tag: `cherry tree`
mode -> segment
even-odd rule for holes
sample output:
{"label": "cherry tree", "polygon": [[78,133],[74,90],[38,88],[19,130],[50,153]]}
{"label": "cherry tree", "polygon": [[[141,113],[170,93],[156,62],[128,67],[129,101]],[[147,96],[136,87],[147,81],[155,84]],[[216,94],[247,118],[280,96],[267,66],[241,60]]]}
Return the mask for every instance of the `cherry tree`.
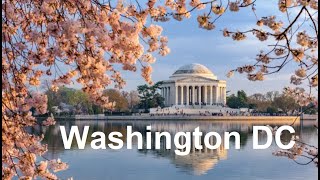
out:
{"label": "cherry tree", "polygon": [[[208,30],[217,30],[215,23],[226,13],[236,13],[242,8],[248,8],[256,15],[256,0],[168,0],[160,1],[152,0],[146,1],[69,0],[2,0],[2,137],[2,179],[10,179],[17,175],[20,179],[32,179],[38,177],[49,179],[57,179],[55,172],[65,169],[69,166],[59,160],[51,160],[44,157],[48,147],[40,142],[44,136],[31,134],[25,129],[39,124],[31,112],[31,108],[35,109],[37,114],[47,114],[47,97],[41,91],[40,86],[43,81],[50,81],[51,89],[57,91],[60,85],[81,84],[83,91],[89,94],[93,101],[104,108],[109,108],[113,105],[103,94],[103,90],[111,85],[121,89],[125,84],[125,79],[120,75],[122,71],[140,72],[145,81],[151,84],[152,63],[156,61],[155,54],[166,55],[171,52],[167,44],[169,39],[162,35],[162,28],[158,22],[175,21],[181,21],[195,15],[200,28]],[[273,44],[266,44],[262,52],[257,52],[256,63],[242,66],[230,71],[228,77],[235,73],[246,73],[249,80],[256,81],[263,81],[267,75],[280,72],[285,66],[297,67],[290,80],[296,88],[286,88],[285,92],[294,97],[302,106],[312,102],[317,104],[316,98],[312,96],[312,91],[317,91],[318,81],[318,56],[316,51],[318,47],[318,21],[317,17],[318,9],[318,0],[279,0],[277,5],[278,13],[284,14],[285,19],[280,19],[275,15],[260,17],[256,16],[256,25],[247,30],[241,31],[227,27],[220,27],[222,35],[235,41],[245,41],[248,36],[254,36],[259,41],[266,41],[272,39]],[[317,164],[318,148],[305,145],[301,142],[296,149],[289,152],[280,152],[276,155],[285,155],[291,158],[307,153],[308,157]],[[53,116],[40,124],[46,126],[55,124]],[[308,91],[298,86],[303,84],[308,85]],[[116,69],[120,65],[122,69]]]}

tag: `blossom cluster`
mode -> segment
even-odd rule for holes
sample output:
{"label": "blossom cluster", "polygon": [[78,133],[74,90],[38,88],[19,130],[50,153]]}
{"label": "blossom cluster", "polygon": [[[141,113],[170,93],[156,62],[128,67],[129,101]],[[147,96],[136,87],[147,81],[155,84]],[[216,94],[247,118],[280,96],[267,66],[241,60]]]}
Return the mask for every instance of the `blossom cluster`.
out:
{"label": "blossom cluster", "polygon": [[318,100],[313,96],[309,93],[305,91],[305,89],[297,87],[295,88],[288,87],[284,88],[284,94],[289,96],[293,97],[300,106],[306,106],[310,104],[310,103],[317,107],[318,103]]}
{"label": "blossom cluster", "polygon": [[[256,23],[257,27],[246,31],[232,31],[225,28],[223,31],[223,36],[230,37],[235,41],[242,41],[247,38],[248,34],[252,34],[259,42],[268,41],[269,47],[257,54],[256,59],[257,62],[251,65],[242,66],[228,72],[227,76],[230,77],[236,72],[241,73],[246,72],[249,80],[256,81],[264,80],[266,75],[277,73],[283,68],[290,63],[298,67],[293,73],[289,81],[295,86],[302,85],[316,91],[318,91],[314,88],[318,86],[318,56],[317,52],[318,46],[318,31],[317,18],[313,15],[317,13],[318,1],[316,0],[307,1],[293,0],[279,0],[278,6],[281,13],[290,13],[292,9],[297,9],[299,13],[296,13],[292,16],[287,16],[287,19],[282,20],[273,15],[259,18]],[[236,6],[237,2],[236,2],[231,5]],[[304,99],[305,104],[308,99]],[[308,103],[312,102],[310,98]]]}
{"label": "blossom cluster", "polygon": [[318,148],[316,147],[303,142],[302,143],[299,137],[300,136],[293,136],[291,140],[296,142],[295,143],[293,147],[293,148],[286,150],[279,150],[273,153],[273,155],[278,156],[283,156],[293,160],[297,161],[298,157],[300,157],[302,156],[308,159],[306,163],[299,163],[305,165],[311,163],[315,164],[318,168]]}
{"label": "blossom cluster", "polygon": [[[50,116],[39,125],[33,115],[47,114],[47,97],[41,91],[42,82],[48,81],[53,91],[57,91],[59,86],[77,83],[81,85],[84,92],[88,93],[94,102],[105,108],[112,108],[113,104],[107,97],[103,95],[103,90],[110,85],[121,88],[125,85],[125,81],[122,77],[120,71],[123,70],[135,72],[140,67],[142,76],[148,83],[152,83],[151,76],[152,69],[150,65],[156,61],[154,54],[157,53],[164,56],[171,52],[168,46],[168,39],[162,35],[162,28],[147,21],[148,16],[158,21],[165,21],[161,17],[167,12],[165,6],[155,6],[156,1],[150,0],[143,9],[139,6],[119,1],[115,3],[104,3],[98,1],[78,0],[68,0],[64,1],[52,0],[16,0],[16,1],[2,1],[2,68],[2,95],[3,99],[2,104],[3,143],[2,147],[3,173],[2,179],[10,179],[14,176],[19,176],[23,179],[41,177],[47,179],[58,179],[52,172],[64,169],[68,166],[59,160],[53,160],[49,162],[41,161],[42,155],[46,150],[46,145],[40,143],[43,137],[29,134],[25,129],[29,126],[43,125],[47,126],[55,124],[54,117]],[[114,64],[121,64],[120,68]]]}
{"label": "blossom cluster", "polygon": [[[142,77],[151,85],[152,64],[156,61],[155,54],[164,56],[171,52],[168,46],[168,39],[162,35],[163,28],[155,23],[169,21],[171,17],[178,21],[190,18],[193,11],[200,11],[196,18],[200,28],[214,31],[218,18],[227,12],[236,13],[242,8],[250,7],[255,14],[255,1],[247,0],[215,1],[189,0],[167,0],[163,1],[149,0],[143,5],[133,1],[63,0],[14,0],[2,2],[2,126],[2,179],[11,179],[15,176],[19,176],[23,179],[29,179],[39,177],[47,179],[57,179],[53,172],[67,168],[67,165],[58,160],[47,161],[40,158],[46,150],[46,145],[41,144],[42,136],[32,135],[25,131],[26,127],[38,125],[33,114],[47,114],[47,98],[41,91],[40,87],[44,81],[48,82],[53,91],[57,91],[59,86],[77,83],[99,105],[105,108],[112,108],[115,103],[109,102],[109,98],[103,95],[103,90],[111,85],[121,89],[126,83],[120,71],[130,71],[135,72],[140,69]],[[267,42],[271,40],[275,41],[270,51],[258,52],[254,65],[246,65],[230,71],[227,75],[232,76],[234,72],[247,73],[249,81],[263,81],[266,75],[280,71],[284,66],[291,62],[298,67],[291,79],[292,84],[299,85],[308,80],[310,87],[315,88],[318,84],[318,77],[317,73],[318,59],[315,51],[318,47],[317,34],[318,30],[316,18],[311,14],[311,10],[318,11],[318,0],[279,0],[278,7],[281,12],[285,13],[293,9],[299,10],[295,17],[288,16],[289,22],[285,22],[274,15],[257,18],[256,27],[246,31],[223,29],[223,36],[230,37],[235,41],[241,41],[246,40],[250,33],[260,41]],[[306,104],[315,100],[300,90],[287,90],[302,104]],[[51,125],[55,123],[54,118],[50,116],[41,125]],[[297,25],[298,21],[305,14],[304,22]]]}

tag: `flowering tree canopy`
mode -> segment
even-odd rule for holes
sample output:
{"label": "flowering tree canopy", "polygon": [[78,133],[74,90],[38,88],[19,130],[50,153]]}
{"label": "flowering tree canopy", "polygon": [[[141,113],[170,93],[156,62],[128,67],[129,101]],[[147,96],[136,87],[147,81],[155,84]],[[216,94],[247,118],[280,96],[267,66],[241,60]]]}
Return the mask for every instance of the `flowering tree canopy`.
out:
{"label": "flowering tree canopy", "polygon": [[[167,0],[161,1],[151,0],[141,3],[141,1],[71,0],[3,0],[2,5],[2,111],[2,179],[9,179],[17,175],[22,179],[29,179],[40,177],[47,179],[58,179],[51,173],[67,168],[67,165],[59,160],[48,160],[43,155],[47,150],[47,146],[41,143],[43,136],[28,133],[25,128],[39,124],[29,109],[33,108],[39,114],[47,114],[47,98],[38,88],[42,81],[50,81],[52,90],[56,90],[62,85],[77,83],[81,85],[84,92],[88,93],[94,102],[108,109],[112,104],[103,94],[103,90],[112,84],[119,88],[125,86],[125,81],[115,66],[120,65],[123,71],[131,71],[135,72],[140,68],[142,77],[151,85],[152,64],[157,59],[153,56],[157,53],[165,57],[170,51],[167,45],[168,39],[162,35],[162,27],[156,23],[172,20],[180,21],[190,17],[194,11],[200,28],[211,30],[215,30],[215,22],[226,13],[235,13],[242,8],[251,8],[255,14],[255,0],[210,0],[206,1],[196,0]],[[268,51],[258,52],[255,64],[242,66],[230,71],[229,77],[235,72],[248,74],[248,79],[255,81],[263,80],[265,75],[279,72],[285,66],[292,63],[296,68],[295,74],[291,78],[291,83],[299,85],[306,81],[311,90],[318,86],[318,59],[316,51],[318,47],[318,21],[316,17],[318,10],[318,0],[279,0],[278,5],[279,13],[283,13],[287,19],[279,19],[274,15],[263,17],[257,17],[256,26],[243,32],[231,29],[224,29],[222,35],[237,41],[241,41],[251,34],[261,41],[273,39],[274,44],[269,44],[263,49]],[[294,89],[286,88],[287,92],[292,95],[302,104],[307,104],[314,100],[310,92],[306,93],[302,88]],[[49,117],[42,125],[51,125],[55,123],[53,117]]]}

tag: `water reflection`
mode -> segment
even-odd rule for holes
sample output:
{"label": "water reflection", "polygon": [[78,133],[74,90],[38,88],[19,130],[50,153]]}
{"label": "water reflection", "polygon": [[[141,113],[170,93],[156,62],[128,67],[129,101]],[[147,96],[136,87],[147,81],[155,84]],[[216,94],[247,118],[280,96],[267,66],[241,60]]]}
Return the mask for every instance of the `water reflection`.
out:
{"label": "water reflection", "polygon": [[[192,122],[188,121],[124,121],[100,121],[60,121],[54,126],[37,128],[32,130],[37,133],[40,132],[44,133],[45,137],[44,142],[48,144],[49,152],[45,155],[49,158],[57,158],[66,151],[78,150],[77,143],[73,142],[71,150],[64,150],[59,126],[63,125],[68,131],[72,125],[77,125],[82,133],[82,130],[85,125],[89,125],[90,127],[86,143],[86,149],[91,149],[90,143],[93,138],[91,138],[91,134],[96,131],[103,131],[107,136],[110,132],[115,131],[121,132],[123,135],[122,139],[125,144],[126,140],[126,129],[129,125],[133,127],[133,131],[137,131],[141,132],[143,136],[144,148],[139,150],[136,148],[137,138],[133,138],[133,144],[135,149],[130,151],[136,151],[140,154],[148,156],[152,156],[158,159],[166,159],[177,168],[186,173],[196,175],[204,175],[210,170],[214,169],[216,165],[225,160],[228,159],[228,150],[224,149],[223,133],[227,131],[235,131],[240,133],[241,151],[247,146],[252,149],[252,143],[248,141],[252,138],[252,125],[264,125],[268,124],[274,126],[289,123],[279,122],[255,122],[251,123],[245,122],[237,122],[221,121],[223,122],[196,121]],[[191,140],[192,147],[189,155],[183,156],[176,155],[174,151],[175,149],[173,138],[176,132],[186,131],[193,132],[196,127],[199,127],[203,134],[212,131],[218,132],[222,137],[222,143],[219,149],[212,150],[205,148],[201,150],[197,150],[194,145],[194,139]],[[151,149],[146,149],[146,126],[152,125],[152,137],[154,138],[154,131],[162,132],[165,131],[171,133],[171,139],[172,147],[169,151],[165,147],[166,143],[162,137],[160,144],[161,144],[161,149],[155,149],[153,144]],[[303,124],[303,129],[301,123],[297,122],[294,126],[297,135],[308,140],[312,139],[313,135],[309,135],[316,130],[312,127],[312,123]],[[291,137],[289,133],[284,133],[282,139],[289,141]],[[261,134],[259,141],[262,142],[266,142],[266,136]],[[230,141],[230,148],[234,150],[234,141]],[[212,136],[209,144],[215,144],[215,140]],[[110,143],[107,137],[106,139],[106,144]],[[204,135],[201,140],[204,145]],[[182,144],[186,139],[180,139]],[[151,139],[153,143],[156,141]]]}

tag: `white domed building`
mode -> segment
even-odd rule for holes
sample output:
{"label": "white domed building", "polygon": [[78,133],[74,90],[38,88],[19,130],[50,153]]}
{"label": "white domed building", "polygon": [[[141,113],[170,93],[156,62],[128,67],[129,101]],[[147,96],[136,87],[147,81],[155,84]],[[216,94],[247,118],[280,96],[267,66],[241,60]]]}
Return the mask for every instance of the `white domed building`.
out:
{"label": "white domed building", "polygon": [[221,106],[226,104],[226,81],[222,80],[218,80],[216,75],[213,74],[208,68],[200,64],[194,63],[192,64],[184,65],[174,72],[169,78],[169,80],[165,80],[161,86],[161,94],[164,98],[166,107],[185,107],[200,108],[217,106]]}

